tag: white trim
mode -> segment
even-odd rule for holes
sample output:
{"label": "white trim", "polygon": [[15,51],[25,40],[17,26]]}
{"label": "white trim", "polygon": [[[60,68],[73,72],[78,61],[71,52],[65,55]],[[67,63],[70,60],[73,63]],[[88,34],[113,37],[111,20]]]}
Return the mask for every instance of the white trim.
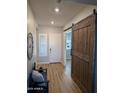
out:
{"label": "white trim", "polygon": [[38,64],[50,64],[50,62],[38,62]]}

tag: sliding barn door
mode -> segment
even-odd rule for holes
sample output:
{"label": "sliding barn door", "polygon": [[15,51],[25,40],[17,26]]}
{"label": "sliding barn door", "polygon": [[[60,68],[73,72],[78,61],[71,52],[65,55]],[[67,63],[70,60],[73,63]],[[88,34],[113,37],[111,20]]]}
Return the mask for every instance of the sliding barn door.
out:
{"label": "sliding barn door", "polygon": [[95,20],[96,22],[96,18],[95,14],[93,14],[89,16],[78,23],[72,26],[73,31],[72,32],[72,77],[74,81],[75,81],[82,91],[82,93],[92,93],[93,74],[94,60],[93,62],[94,54],[94,43],[95,39],[96,25]]}

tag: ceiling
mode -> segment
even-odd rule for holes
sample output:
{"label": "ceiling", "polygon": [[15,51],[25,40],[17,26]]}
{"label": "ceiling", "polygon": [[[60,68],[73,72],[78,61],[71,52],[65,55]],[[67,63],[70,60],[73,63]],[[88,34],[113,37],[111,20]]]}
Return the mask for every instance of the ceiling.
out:
{"label": "ceiling", "polygon": [[[31,6],[34,16],[37,22],[38,26],[42,25],[51,26],[51,25],[53,26],[50,22],[53,21],[55,22],[54,26],[57,26],[61,27],[63,26],[68,22],[79,13],[87,6],[84,4],[72,2],[71,0],[61,0],[61,3],[57,3],[56,0],[29,0],[29,2]],[[59,13],[56,13],[54,10],[55,7],[59,7],[60,11]]]}
{"label": "ceiling", "polygon": [[[96,5],[97,4],[97,0],[64,0],[67,1],[73,1],[79,3],[83,3],[87,4]],[[62,0],[60,0],[60,1],[61,1]]]}

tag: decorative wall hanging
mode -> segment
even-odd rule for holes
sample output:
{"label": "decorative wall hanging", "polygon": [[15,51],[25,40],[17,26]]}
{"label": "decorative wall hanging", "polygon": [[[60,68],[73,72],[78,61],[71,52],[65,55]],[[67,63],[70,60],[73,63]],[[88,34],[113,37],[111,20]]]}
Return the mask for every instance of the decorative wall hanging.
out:
{"label": "decorative wall hanging", "polygon": [[33,37],[32,33],[28,33],[27,38],[27,56],[29,60],[32,58],[33,54]]}

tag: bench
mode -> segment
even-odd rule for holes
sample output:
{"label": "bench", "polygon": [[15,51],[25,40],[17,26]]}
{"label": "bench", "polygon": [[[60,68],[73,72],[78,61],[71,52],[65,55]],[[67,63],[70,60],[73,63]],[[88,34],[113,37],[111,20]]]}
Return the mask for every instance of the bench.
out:
{"label": "bench", "polygon": [[49,81],[47,79],[47,69],[43,69],[38,72],[41,73],[43,75],[44,81],[40,82],[35,82],[32,78],[32,71],[29,77],[29,82],[28,89],[28,93],[48,93],[49,91]]}

